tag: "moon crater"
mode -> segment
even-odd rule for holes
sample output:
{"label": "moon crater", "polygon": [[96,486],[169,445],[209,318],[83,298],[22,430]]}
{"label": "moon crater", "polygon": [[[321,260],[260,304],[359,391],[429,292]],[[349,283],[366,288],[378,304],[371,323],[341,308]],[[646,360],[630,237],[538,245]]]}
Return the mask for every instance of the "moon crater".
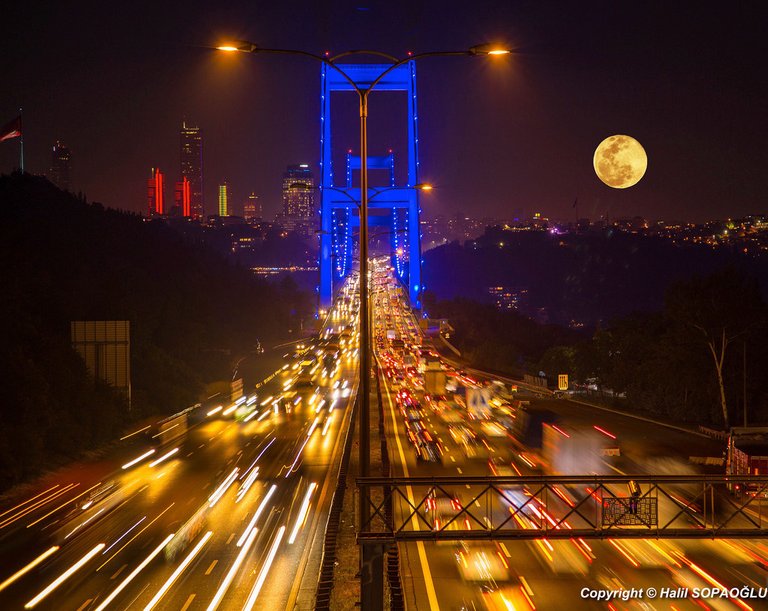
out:
{"label": "moon crater", "polygon": [[613,135],[603,140],[598,146],[594,154],[593,163],[596,174],[602,182],[612,188],[621,189],[631,187],[641,180],[647,170],[647,156],[645,151],[637,140],[627,135]]}

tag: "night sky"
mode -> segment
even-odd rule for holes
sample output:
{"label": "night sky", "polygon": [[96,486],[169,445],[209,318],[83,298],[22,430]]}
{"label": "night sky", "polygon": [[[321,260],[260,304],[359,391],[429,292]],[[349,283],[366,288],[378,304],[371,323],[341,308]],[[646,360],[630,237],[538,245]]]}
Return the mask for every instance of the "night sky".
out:
{"label": "night sky", "polygon": [[[572,220],[577,196],[579,216],[631,216],[699,221],[768,211],[765,176],[768,165],[767,9],[763,3],[643,2],[365,2],[249,2],[177,2],[23,2],[5,3],[0,20],[0,123],[6,123],[23,106],[28,171],[47,173],[52,143],[59,138],[72,149],[74,189],[109,206],[144,212],[149,167],[159,166],[173,183],[179,176],[179,129],[183,115],[204,130],[205,211],[214,212],[216,183],[226,178],[234,188],[236,210],[250,190],[259,194],[269,217],[279,208],[281,174],[289,163],[309,163],[317,169],[319,154],[319,65],[299,58],[221,54],[204,49],[228,37],[251,40],[265,47],[294,48],[315,52],[370,48],[402,56],[408,51],[461,50],[486,41],[506,42],[517,53],[503,58],[429,58],[418,65],[422,179],[439,187],[422,203],[427,215],[462,213],[507,218],[521,211]],[[603,185],[592,171],[592,153],[601,139],[620,132],[639,139],[650,157],[647,175],[637,186],[618,192]],[[395,94],[372,94],[370,154],[402,149],[405,141],[404,100]],[[334,108],[335,141],[339,151],[358,147],[356,99],[345,95]],[[18,164],[18,139],[0,143],[0,172],[7,173]]]}

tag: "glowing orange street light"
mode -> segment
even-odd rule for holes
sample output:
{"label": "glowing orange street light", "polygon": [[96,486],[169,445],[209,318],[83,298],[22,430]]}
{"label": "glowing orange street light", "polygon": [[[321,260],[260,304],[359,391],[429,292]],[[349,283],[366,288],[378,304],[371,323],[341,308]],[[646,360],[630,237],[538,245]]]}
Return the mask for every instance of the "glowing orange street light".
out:
{"label": "glowing orange street light", "polygon": [[469,49],[469,53],[475,55],[503,55],[510,54],[512,51],[495,44],[487,43],[483,44],[474,46]]}

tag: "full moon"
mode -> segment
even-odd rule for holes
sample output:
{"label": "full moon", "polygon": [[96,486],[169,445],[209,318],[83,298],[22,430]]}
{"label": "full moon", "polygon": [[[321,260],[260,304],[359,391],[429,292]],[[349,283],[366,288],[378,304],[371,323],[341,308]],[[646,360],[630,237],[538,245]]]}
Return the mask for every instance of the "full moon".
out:
{"label": "full moon", "polygon": [[611,188],[624,189],[632,186],[639,182],[646,172],[647,166],[647,155],[641,144],[632,137],[625,135],[613,135],[602,141],[595,151],[593,161],[595,171],[600,180]]}

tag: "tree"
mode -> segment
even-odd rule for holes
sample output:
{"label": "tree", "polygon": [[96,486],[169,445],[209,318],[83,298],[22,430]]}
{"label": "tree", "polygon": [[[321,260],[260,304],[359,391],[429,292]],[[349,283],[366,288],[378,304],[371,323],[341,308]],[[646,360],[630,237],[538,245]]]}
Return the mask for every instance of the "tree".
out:
{"label": "tree", "polygon": [[668,292],[665,311],[673,320],[691,329],[705,346],[712,358],[715,371],[724,426],[729,427],[729,417],[724,378],[724,367],[729,346],[736,340],[745,336],[763,322],[765,315],[765,305],[762,300],[757,282],[731,267],[707,276],[695,278],[673,285]]}

